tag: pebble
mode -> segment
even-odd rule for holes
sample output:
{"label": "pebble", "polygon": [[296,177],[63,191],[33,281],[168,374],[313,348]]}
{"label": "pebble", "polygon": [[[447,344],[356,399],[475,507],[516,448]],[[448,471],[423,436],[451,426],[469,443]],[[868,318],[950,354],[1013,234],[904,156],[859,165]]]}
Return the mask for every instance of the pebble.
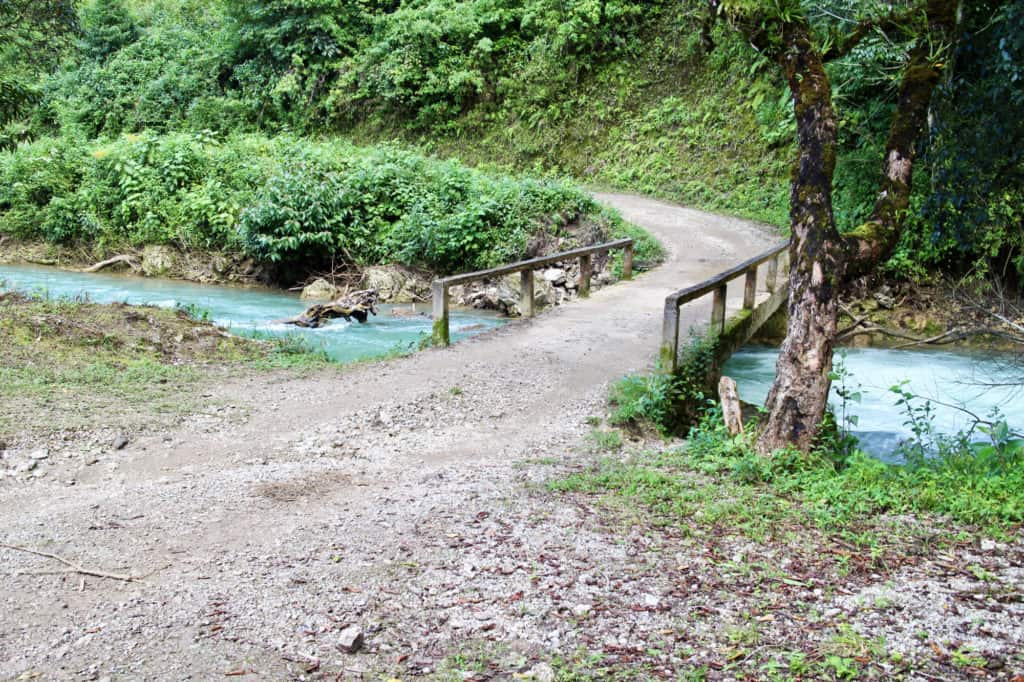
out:
{"label": "pebble", "polygon": [[548,663],[540,663],[531,668],[529,675],[536,682],[553,682],[555,679],[555,674],[553,669]]}
{"label": "pebble", "polygon": [[357,652],[363,646],[364,636],[362,631],[357,625],[349,625],[338,635],[337,646],[343,652],[352,654]]}
{"label": "pebble", "polygon": [[112,444],[115,450],[120,450],[125,448],[129,444],[129,440],[126,436],[122,434],[117,436],[114,440]]}

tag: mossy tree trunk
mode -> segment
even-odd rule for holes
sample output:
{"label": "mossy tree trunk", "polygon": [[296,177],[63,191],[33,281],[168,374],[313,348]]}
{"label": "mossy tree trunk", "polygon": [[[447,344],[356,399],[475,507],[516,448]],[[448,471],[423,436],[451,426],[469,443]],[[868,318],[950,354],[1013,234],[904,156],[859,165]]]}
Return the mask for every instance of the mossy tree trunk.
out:
{"label": "mossy tree trunk", "polygon": [[[852,277],[869,272],[891,253],[899,238],[910,197],[915,145],[925,124],[933,90],[941,73],[940,53],[954,38],[958,0],[924,0],[921,7],[911,7],[904,17],[887,16],[875,22],[864,22],[838,47],[821,52],[806,15],[789,7],[786,12],[772,11],[763,4],[709,0],[712,16],[725,13],[758,49],[781,67],[791,92],[797,127],[798,154],[792,171],[790,272],[787,332],[780,351],[775,380],[765,405],[769,415],[759,434],[758,448],[764,455],[790,445],[806,452],[812,446],[823,418],[831,385],[832,353],[837,329],[838,297],[843,285]],[[870,220],[851,234],[840,236],[835,223],[832,204],[832,186],[837,150],[837,121],[824,60],[849,53],[861,38],[877,27],[904,30],[914,25],[923,16],[924,24],[916,27],[919,36],[906,65],[886,147],[880,191]]]}
{"label": "mossy tree trunk", "polygon": [[821,56],[815,51],[807,23],[789,22],[783,28],[783,41],[789,47],[776,58],[785,74],[793,100],[797,123],[798,155],[792,170],[791,197],[791,237],[787,334],[782,345],[776,369],[776,378],[766,402],[768,417],[761,431],[759,448],[766,453],[791,444],[803,450],[808,449],[824,414],[829,390],[833,346],[838,320],[838,288],[843,274],[838,235],[832,208],[832,185],[837,149],[837,119],[832,105],[831,87]]}

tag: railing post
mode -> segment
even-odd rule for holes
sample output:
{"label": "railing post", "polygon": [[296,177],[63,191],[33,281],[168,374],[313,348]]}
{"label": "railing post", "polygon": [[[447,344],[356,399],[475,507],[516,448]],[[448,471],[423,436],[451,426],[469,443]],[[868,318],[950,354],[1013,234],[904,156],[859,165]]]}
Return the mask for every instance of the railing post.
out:
{"label": "railing post", "polygon": [[520,312],[523,317],[534,317],[534,273],[532,269],[528,269],[520,271],[521,287]]}
{"label": "railing post", "polygon": [[766,278],[766,288],[768,292],[773,293],[776,288],[779,260],[779,256],[777,255],[768,261],[768,268]]}
{"label": "railing post", "polygon": [[623,254],[622,277],[623,280],[629,280],[632,278],[634,250],[632,243],[623,246]]}
{"label": "railing post", "polygon": [[580,272],[579,277],[578,291],[579,297],[584,298],[589,297],[590,291],[591,269],[591,258],[590,254],[579,256],[579,268]]}
{"label": "railing post", "polygon": [[743,307],[746,311],[754,308],[756,301],[756,288],[758,267],[755,266],[746,272],[744,292]]}
{"label": "railing post", "polygon": [[442,280],[433,280],[432,287],[433,327],[432,339],[435,346],[450,346],[448,288]]}
{"label": "railing post", "polygon": [[676,372],[678,357],[679,313],[679,307],[674,298],[666,298],[663,320],[662,342],[660,352],[660,357],[662,369],[672,373]]}
{"label": "railing post", "polygon": [[722,333],[724,329],[726,308],[727,284],[723,284],[716,288],[714,292],[711,319],[711,332],[718,334]]}

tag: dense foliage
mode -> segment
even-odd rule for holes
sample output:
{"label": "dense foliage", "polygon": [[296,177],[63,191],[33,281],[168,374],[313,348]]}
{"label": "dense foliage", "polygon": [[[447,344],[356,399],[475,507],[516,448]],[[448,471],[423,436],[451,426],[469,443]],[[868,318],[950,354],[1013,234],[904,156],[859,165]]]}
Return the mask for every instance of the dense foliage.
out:
{"label": "dense foliage", "polygon": [[[30,22],[0,27],[12,37],[0,55],[0,148],[40,138],[114,138],[125,133],[192,131],[328,134],[345,133],[365,139],[400,139],[434,152],[525,169],[543,169],[783,224],[787,223],[787,183],[794,125],[786,90],[769,64],[723,25],[702,35],[703,2],[608,0],[218,0],[87,0],[73,13],[70,3],[9,1],[0,10],[49,6],[65,9],[33,17],[61,17],[56,31]],[[929,277],[938,269],[1013,277],[1023,272],[1019,140],[1024,124],[1020,87],[1024,1],[987,0],[967,4],[954,67],[938,98],[919,170],[911,226],[889,269],[900,276]],[[840,114],[840,151],[834,205],[841,228],[855,227],[868,213],[878,186],[879,158],[906,48],[897,34],[876,32],[829,68]],[[845,30],[877,4],[860,0],[831,0],[811,7],[814,21]]]}
{"label": "dense foliage", "polygon": [[58,243],[98,243],[102,246],[173,244],[181,247],[241,252],[284,265],[321,266],[335,259],[359,263],[396,262],[444,271],[487,267],[526,256],[529,237],[540,231],[566,236],[567,226],[588,213],[603,234],[623,228],[616,218],[603,216],[595,202],[579,190],[557,181],[522,179],[474,170],[453,161],[442,161],[390,148],[359,148],[340,141],[315,143],[291,136],[241,135],[222,140],[209,133],[138,134],[90,145],[65,137],[41,139],[0,157],[0,232]]}

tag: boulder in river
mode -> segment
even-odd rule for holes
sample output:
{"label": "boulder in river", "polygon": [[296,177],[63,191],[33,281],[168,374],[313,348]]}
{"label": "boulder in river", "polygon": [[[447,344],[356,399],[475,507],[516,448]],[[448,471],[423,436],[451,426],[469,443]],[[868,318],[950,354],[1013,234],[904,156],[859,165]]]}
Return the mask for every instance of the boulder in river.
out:
{"label": "boulder in river", "polygon": [[303,288],[300,298],[303,300],[333,300],[341,295],[339,288],[322,278],[318,278],[310,284]]}
{"label": "boulder in river", "polygon": [[144,274],[151,277],[168,275],[175,269],[178,264],[178,253],[171,247],[160,245],[150,245],[145,247],[142,258],[141,268]]}

